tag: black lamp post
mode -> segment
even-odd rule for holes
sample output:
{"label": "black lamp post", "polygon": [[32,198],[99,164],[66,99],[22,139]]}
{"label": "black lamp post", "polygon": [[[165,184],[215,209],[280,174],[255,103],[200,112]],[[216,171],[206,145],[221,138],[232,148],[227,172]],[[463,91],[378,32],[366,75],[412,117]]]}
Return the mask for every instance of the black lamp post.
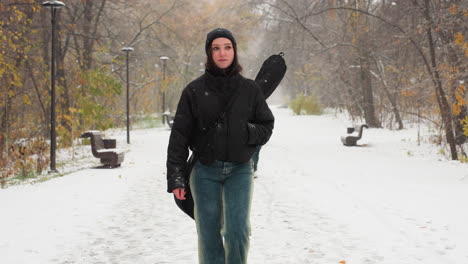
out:
{"label": "black lamp post", "polygon": [[58,1],[46,1],[41,4],[43,7],[50,8],[51,10],[52,37],[51,52],[51,98],[51,116],[50,125],[51,123],[50,140],[51,144],[50,151],[50,173],[57,173],[56,164],[56,127],[55,96],[55,76],[56,72],[55,65],[55,52],[56,38],[55,34],[56,28],[56,16],[57,10],[65,6],[64,2]]}
{"label": "black lamp post", "polygon": [[121,50],[125,52],[126,52],[126,80],[127,84],[126,95],[126,110],[127,118],[126,122],[127,130],[127,144],[130,144],[130,125],[129,106],[129,53],[133,51],[134,49],[131,47],[125,47]]}
{"label": "black lamp post", "polygon": [[[163,56],[159,58],[163,61],[163,84],[165,80],[166,70],[166,61],[170,58],[166,56]],[[162,113],[164,114],[166,110],[165,95],[165,90],[163,90],[162,93]],[[165,118],[162,118],[162,122],[164,126],[165,123]]]}

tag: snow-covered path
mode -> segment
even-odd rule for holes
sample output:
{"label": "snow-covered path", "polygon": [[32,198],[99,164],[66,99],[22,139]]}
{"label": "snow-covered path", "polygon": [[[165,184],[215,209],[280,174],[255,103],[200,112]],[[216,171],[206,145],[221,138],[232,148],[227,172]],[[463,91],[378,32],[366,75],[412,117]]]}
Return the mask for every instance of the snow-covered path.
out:
{"label": "snow-covered path", "polygon": [[[252,212],[252,233],[249,263],[295,264],[300,263],[345,263],[414,264],[468,264],[468,213],[464,208],[464,202],[468,200],[466,165],[438,160],[435,150],[423,145],[418,147],[415,142],[416,133],[412,130],[396,132],[379,129],[364,130],[363,147],[343,147],[339,139],[348,123],[330,115],[318,116],[293,116],[287,109],[273,109],[277,120],[272,140],[261,150],[258,176],[256,180]],[[28,186],[16,186],[0,191],[0,263],[158,263],[197,264],[196,234],[194,222],[177,209],[170,195],[165,192],[165,161],[169,129],[148,129],[133,131],[131,148],[121,168],[111,170],[99,169],[88,169],[42,183]],[[118,144],[125,144],[124,133],[117,135]]]}

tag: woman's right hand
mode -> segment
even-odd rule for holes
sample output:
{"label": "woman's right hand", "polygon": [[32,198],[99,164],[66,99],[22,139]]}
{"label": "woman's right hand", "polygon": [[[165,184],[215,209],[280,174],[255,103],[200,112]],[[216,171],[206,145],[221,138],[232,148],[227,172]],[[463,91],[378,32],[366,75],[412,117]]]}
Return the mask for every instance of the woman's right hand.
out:
{"label": "woman's right hand", "polygon": [[185,188],[176,188],[178,189],[174,189],[173,192],[177,199],[181,200],[185,200],[186,199],[185,196],[186,193]]}

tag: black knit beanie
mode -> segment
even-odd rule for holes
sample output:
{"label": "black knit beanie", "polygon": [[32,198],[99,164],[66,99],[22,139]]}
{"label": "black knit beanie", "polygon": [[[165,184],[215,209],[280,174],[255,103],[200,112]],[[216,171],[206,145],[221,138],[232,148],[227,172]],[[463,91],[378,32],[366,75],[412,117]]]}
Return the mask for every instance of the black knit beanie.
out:
{"label": "black knit beanie", "polygon": [[223,37],[229,39],[232,43],[234,49],[237,50],[236,43],[235,39],[232,33],[227,29],[221,28],[217,28],[208,33],[207,36],[205,46],[205,50],[208,56],[208,50],[210,49],[212,41],[217,38]]}

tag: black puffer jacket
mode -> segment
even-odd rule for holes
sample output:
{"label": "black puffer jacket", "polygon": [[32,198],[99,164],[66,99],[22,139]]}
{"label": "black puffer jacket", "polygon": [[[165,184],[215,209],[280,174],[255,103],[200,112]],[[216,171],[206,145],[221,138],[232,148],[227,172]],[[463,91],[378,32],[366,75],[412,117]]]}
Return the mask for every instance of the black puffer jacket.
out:
{"label": "black puffer jacket", "polygon": [[[248,162],[256,150],[256,146],[265,144],[271,136],[274,124],[274,117],[264,99],[260,89],[254,81],[245,78],[238,74],[230,77],[220,76],[214,76],[207,72],[205,74],[190,83],[183,91],[177,109],[169,141],[167,161],[167,167],[168,193],[177,188],[185,188],[183,172],[190,149],[198,154],[200,162],[208,164],[216,160],[241,163]],[[226,114],[225,118],[215,127],[206,147],[202,150],[202,140],[210,126],[215,122],[230,100],[231,96],[234,100],[230,110]]]}

